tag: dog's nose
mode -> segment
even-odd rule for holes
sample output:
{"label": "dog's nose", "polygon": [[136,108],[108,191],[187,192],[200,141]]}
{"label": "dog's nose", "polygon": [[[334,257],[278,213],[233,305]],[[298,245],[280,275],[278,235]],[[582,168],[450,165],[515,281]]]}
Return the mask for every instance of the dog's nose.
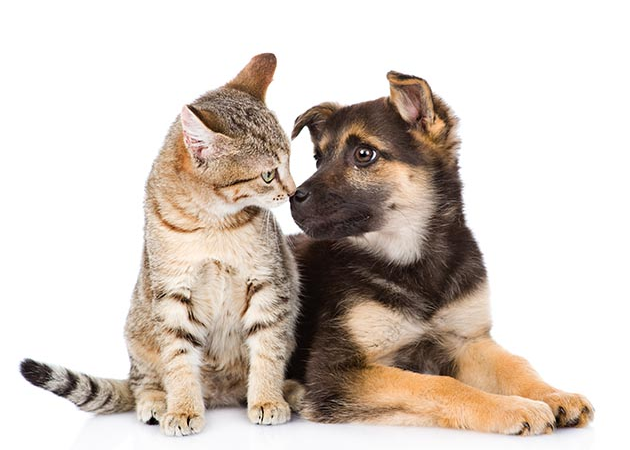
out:
{"label": "dog's nose", "polygon": [[309,191],[300,187],[295,192],[293,196],[293,199],[295,202],[302,203],[306,201],[310,195]]}

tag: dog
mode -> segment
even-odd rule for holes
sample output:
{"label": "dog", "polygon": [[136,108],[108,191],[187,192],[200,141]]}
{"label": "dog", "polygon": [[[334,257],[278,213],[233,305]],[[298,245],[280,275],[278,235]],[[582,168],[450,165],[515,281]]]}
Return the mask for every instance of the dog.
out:
{"label": "dog", "polygon": [[510,354],[491,338],[488,283],[481,251],[465,221],[457,155],[459,144],[456,116],[423,79],[391,71],[388,75],[390,96],[349,106],[326,102],[310,108],[296,119],[292,139],[307,126],[314,146],[317,171],[299,187],[290,201],[292,216],[304,233],[290,238],[301,271],[303,313],[298,332],[298,348],[290,362],[288,377],[303,382],[302,416],[313,421],[335,423],[361,423],[447,427],[517,435],[534,435],[552,432],[557,427],[583,427],[593,419],[594,408],[583,395],[563,392],[544,382],[525,359]]}

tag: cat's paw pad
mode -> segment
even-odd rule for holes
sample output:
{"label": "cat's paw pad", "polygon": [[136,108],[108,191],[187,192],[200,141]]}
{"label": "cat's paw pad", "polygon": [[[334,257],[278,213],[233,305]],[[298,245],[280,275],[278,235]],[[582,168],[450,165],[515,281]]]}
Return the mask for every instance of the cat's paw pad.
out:
{"label": "cat's paw pad", "polygon": [[144,423],[150,425],[156,425],[161,422],[166,411],[166,402],[163,395],[162,398],[158,398],[139,400],[136,405],[136,411],[138,419]]}
{"label": "cat's paw pad", "polygon": [[559,391],[546,395],[542,400],[550,406],[555,415],[557,427],[582,427],[587,425],[594,417],[594,409],[590,402],[583,396],[578,394],[573,394]]}
{"label": "cat's paw pad", "polygon": [[552,410],[546,403],[515,396],[510,396],[505,398],[506,402],[500,410],[498,415],[495,419],[496,423],[489,431],[499,432],[499,433],[525,436],[551,433],[554,429],[555,420]]}
{"label": "cat's paw pad", "polygon": [[203,428],[205,424],[205,420],[204,416],[191,413],[192,414],[182,413],[177,413],[167,412],[160,422],[161,428],[163,433],[168,436],[184,436],[199,433]]}
{"label": "cat's paw pad", "polygon": [[291,415],[291,411],[288,403],[283,400],[282,401],[270,402],[262,402],[256,403],[249,407],[248,408],[248,416],[251,422],[255,424],[270,425],[281,424],[290,420]]}

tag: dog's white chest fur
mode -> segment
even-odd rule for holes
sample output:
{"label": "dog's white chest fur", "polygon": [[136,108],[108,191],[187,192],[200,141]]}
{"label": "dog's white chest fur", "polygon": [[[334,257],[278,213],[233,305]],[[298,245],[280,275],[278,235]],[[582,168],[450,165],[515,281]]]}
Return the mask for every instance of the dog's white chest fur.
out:
{"label": "dog's white chest fur", "polygon": [[491,326],[487,287],[483,285],[469,295],[442,309],[429,320],[424,321],[416,318],[409,317],[378,302],[370,299],[360,300],[350,311],[347,316],[347,323],[353,339],[372,363],[392,365],[398,350],[427,338],[440,342],[448,353],[456,352],[462,346],[462,341],[484,335]]}
{"label": "dog's white chest fur", "polygon": [[426,324],[415,320],[408,319],[398,312],[392,310],[375,301],[365,300],[354,306],[348,316],[348,323],[353,339],[357,343],[372,362],[387,365],[393,364],[393,358],[399,349],[421,339],[426,332]]}

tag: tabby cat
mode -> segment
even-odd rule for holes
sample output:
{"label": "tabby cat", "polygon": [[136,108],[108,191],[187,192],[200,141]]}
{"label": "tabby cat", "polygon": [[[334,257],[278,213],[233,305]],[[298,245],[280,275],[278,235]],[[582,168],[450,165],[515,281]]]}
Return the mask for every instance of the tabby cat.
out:
{"label": "tabby cat", "polygon": [[131,366],[128,380],[101,379],[28,359],[21,363],[21,372],[29,382],[70,400],[83,410],[102,414],[135,410],[141,422],[160,425],[166,435],[189,435],[203,429],[205,408],[247,402],[249,420],[259,424],[280,424],[290,419],[290,408],[283,396],[285,364],[294,347],[294,328],[298,310],[298,278],[296,265],[278,226],[268,209],[286,201],[296,188],[289,171],[289,143],[276,118],[263,103],[277,63],[274,54],[262,54],[253,58],[234,80],[185,106],[167,135],[164,146],[155,161],[146,186],[145,217],[145,241],[142,263],[125,328]]}

